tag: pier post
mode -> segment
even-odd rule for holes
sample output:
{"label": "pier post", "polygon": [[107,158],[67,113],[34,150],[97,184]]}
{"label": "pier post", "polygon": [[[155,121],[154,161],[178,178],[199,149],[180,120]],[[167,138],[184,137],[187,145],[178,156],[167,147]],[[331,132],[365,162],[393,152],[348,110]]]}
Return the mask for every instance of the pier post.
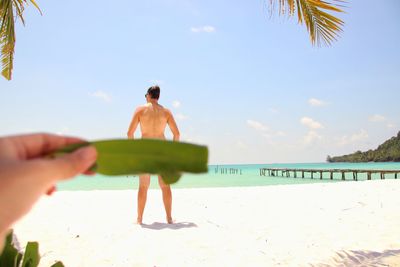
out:
{"label": "pier post", "polygon": [[342,180],[345,180],[345,172],[344,171],[340,172],[342,173]]}
{"label": "pier post", "polygon": [[333,171],[331,171],[330,174],[330,179],[333,180]]}
{"label": "pier post", "polygon": [[397,173],[395,173],[395,179],[397,179]]}
{"label": "pier post", "polygon": [[302,178],[304,178],[304,171],[302,171]]}
{"label": "pier post", "polygon": [[294,174],[294,178],[297,178],[297,171],[295,169]]}
{"label": "pier post", "polygon": [[381,172],[381,179],[385,179],[385,175],[384,172]]}
{"label": "pier post", "polygon": [[313,176],[314,172],[312,170],[311,172],[311,179],[313,179]]}
{"label": "pier post", "polygon": [[323,177],[323,172],[321,170],[320,174],[320,178],[322,181]]}
{"label": "pier post", "polygon": [[371,180],[371,172],[368,172],[367,175],[367,180]]}

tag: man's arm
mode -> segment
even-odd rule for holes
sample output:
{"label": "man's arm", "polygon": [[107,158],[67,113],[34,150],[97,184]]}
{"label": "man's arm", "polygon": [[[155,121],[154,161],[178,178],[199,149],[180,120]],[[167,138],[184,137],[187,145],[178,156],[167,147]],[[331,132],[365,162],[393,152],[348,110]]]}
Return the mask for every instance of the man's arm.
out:
{"label": "man's arm", "polygon": [[169,110],[168,112],[169,116],[168,117],[167,124],[168,122],[169,128],[170,128],[173,135],[173,140],[175,141],[179,141],[180,137],[180,133],[175,120],[171,112]]}
{"label": "man's arm", "polygon": [[128,139],[134,139],[134,134],[138,125],[140,120],[139,121],[139,116],[142,110],[141,108],[137,108],[135,111],[131,122],[127,133]]}

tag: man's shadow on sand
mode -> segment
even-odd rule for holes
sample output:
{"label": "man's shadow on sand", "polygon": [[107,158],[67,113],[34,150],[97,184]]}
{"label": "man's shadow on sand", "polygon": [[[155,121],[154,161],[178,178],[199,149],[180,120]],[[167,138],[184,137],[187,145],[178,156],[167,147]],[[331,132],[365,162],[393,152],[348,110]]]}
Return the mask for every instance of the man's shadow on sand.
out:
{"label": "man's shadow on sand", "polygon": [[151,224],[141,224],[140,226],[143,228],[155,230],[159,230],[168,229],[177,230],[185,228],[189,228],[198,227],[195,223],[187,222],[182,222],[170,224],[158,222],[154,222]]}

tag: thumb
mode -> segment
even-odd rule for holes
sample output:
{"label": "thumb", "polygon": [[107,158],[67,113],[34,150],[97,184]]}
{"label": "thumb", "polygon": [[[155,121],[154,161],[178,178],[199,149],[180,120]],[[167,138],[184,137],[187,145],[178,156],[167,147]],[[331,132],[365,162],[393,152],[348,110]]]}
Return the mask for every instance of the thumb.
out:
{"label": "thumb", "polygon": [[65,179],[73,177],[86,171],[95,163],[97,157],[97,153],[96,149],[92,146],[86,146],[75,151],[71,153],[55,159],[50,161],[48,165],[49,170],[53,175],[55,177],[59,179]]}

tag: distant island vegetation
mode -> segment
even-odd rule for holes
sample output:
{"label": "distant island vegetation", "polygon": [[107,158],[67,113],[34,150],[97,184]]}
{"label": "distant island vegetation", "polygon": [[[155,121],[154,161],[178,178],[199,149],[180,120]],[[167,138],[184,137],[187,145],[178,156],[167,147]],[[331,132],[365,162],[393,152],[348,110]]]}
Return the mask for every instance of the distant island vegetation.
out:
{"label": "distant island vegetation", "polygon": [[358,151],[354,153],[346,155],[332,157],[328,155],[327,158],[327,162],[400,162],[400,130],[397,135],[384,142],[383,144],[379,145],[377,149],[373,150],[369,150],[365,152]]}

